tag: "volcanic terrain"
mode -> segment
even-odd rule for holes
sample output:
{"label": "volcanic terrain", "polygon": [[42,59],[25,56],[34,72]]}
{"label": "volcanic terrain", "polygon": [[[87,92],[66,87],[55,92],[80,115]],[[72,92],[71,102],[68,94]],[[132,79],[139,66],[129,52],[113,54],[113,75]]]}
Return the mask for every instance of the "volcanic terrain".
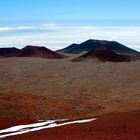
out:
{"label": "volcanic terrain", "polygon": [[0,57],[12,57],[16,55],[20,50],[14,47],[12,48],[0,48]]}
{"label": "volcanic terrain", "polygon": [[20,51],[17,55],[16,53],[16,57],[40,57],[52,59],[59,59],[64,58],[64,56],[53,51],[45,47],[37,46],[33,46],[29,45],[27,46],[20,50]]}
{"label": "volcanic terrain", "polygon": [[99,49],[94,49],[90,51],[89,52],[82,55],[81,56],[74,59],[73,60],[74,62],[83,61],[91,59],[95,60],[93,59],[98,59],[100,61],[105,62],[109,61],[110,62],[130,62],[131,60],[131,56],[127,55],[118,54],[112,51],[111,49],[107,48],[97,48]]}
{"label": "volcanic terrain", "polygon": [[[93,140],[91,139],[100,140],[139,140],[140,122],[140,60],[130,61],[132,54],[119,53],[110,48],[102,47],[104,48],[93,49],[87,53],[81,54],[71,54],[66,58],[62,55],[51,51],[44,47],[28,46],[20,50],[17,57],[0,58],[0,130],[13,126],[38,122],[40,120],[42,121],[60,119],[73,119],[75,120],[91,118],[98,118],[95,121],[81,124],[74,124],[63,126],[56,128],[52,128],[17,136],[11,137],[7,137],[4,139],[11,140],[21,139],[28,140],[43,140],[48,139],[53,140],[57,139],[58,140]],[[77,58],[81,60],[92,59],[98,59],[95,64],[93,61],[84,61],[81,63],[74,63],[72,58]],[[78,58],[79,55],[83,57]],[[52,59],[45,59],[47,58],[54,58]],[[65,58],[63,59],[56,59],[58,58]],[[138,51],[136,55],[139,55]]]}
{"label": "volcanic terrain", "polygon": [[140,53],[132,49],[131,49],[124,45],[115,41],[98,40],[91,39],[88,40],[80,44],[76,44],[68,46],[69,47],[64,48],[61,50],[59,50],[59,52],[68,53],[76,54],[84,52],[88,52],[94,49],[104,48],[108,48],[115,52],[116,53],[122,54],[127,55],[125,54],[135,56],[140,56]]}

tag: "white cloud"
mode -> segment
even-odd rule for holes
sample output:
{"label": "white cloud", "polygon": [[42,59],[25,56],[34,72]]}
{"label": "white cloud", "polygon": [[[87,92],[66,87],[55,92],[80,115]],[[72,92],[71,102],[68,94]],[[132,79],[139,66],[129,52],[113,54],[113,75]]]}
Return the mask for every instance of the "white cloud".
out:
{"label": "white cloud", "polygon": [[0,27],[0,32],[9,31],[23,30],[36,29],[38,29],[38,27],[30,26],[18,26],[16,27]]}
{"label": "white cloud", "polygon": [[54,50],[59,49],[68,45],[75,42],[76,43],[80,43],[86,40],[91,39],[92,39],[115,40],[127,46],[135,49],[140,50],[140,42],[139,38],[140,34],[140,26],[75,26],[69,25],[65,26],[53,24],[42,24],[44,25],[32,26],[26,26],[6,27],[0,27],[0,47],[6,47],[13,46],[21,48],[22,47],[29,44],[38,45],[43,45],[49,48]]}
{"label": "white cloud", "polygon": [[55,24],[41,24],[43,25],[33,26],[16,26],[10,27],[8,26],[4,27],[0,27],[0,32],[8,31],[12,31],[25,30],[43,30],[41,29],[47,30],[51,29],[55,30],[61,28]]}

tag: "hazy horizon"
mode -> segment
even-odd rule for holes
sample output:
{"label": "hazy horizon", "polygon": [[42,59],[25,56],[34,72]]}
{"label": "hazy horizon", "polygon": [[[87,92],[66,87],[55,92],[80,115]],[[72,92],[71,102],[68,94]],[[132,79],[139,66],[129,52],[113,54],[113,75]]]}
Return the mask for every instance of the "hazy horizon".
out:
{"label": "hazy horizon", "polygon": [[52,22],[41,22],[43,21],[33,22],[25,21],[25,23],[17,22],[18,21],[12,22],[7,22],[9,23],[3,22],[3,26],[0,26],[0,47],[13,47],[22,48],[26,46],[27,45],[38,45],[45,46],[53,50],[55,50],[63,48],[73,43],[80,43],[89,39],[99,39],[104,40],[117,41],[129,47],[137,50],[140,51],[140,42],[139,38],[140,34],[140,28],[139,21],[118,21],[97,20],[93,21],[84,21],[79,23],[78,21],[72,22]]}

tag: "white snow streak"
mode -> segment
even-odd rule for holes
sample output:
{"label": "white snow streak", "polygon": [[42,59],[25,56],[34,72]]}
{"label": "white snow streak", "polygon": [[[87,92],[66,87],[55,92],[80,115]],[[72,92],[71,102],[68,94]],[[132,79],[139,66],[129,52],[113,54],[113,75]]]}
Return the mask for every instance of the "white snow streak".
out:
{"label": "white snow streak", "polygon": [[[96,118],[92,118],[90,119],[86,119],[73,121],[65,122],[63,122],[67,120],[66,119],[62,120],[50,120],[43,122],[37,123],[26,125],[24,125],[14,126],[6,129],[0,130],[0,138],[6,138],[6,137],[18,135],[30,132],[32,132],[44,129],[58,127],[71,124],[82,123],[86,123],[96,120]],[[59,122],[59,124],[56,123]]]}

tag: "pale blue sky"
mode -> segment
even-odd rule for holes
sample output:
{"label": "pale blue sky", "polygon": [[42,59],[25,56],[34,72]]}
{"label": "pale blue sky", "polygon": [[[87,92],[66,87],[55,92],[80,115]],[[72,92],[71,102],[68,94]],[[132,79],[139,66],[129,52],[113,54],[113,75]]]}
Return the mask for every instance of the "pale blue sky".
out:
{"label": "pale blue sky", "polygon": [[0,0],[0,20],[2,21],[6,21],[15,20],[15,21],[22,20],[98,20],[96,19],[105,20],[140,20],[140,15],[139,17],[140,9],[140,0]]}

